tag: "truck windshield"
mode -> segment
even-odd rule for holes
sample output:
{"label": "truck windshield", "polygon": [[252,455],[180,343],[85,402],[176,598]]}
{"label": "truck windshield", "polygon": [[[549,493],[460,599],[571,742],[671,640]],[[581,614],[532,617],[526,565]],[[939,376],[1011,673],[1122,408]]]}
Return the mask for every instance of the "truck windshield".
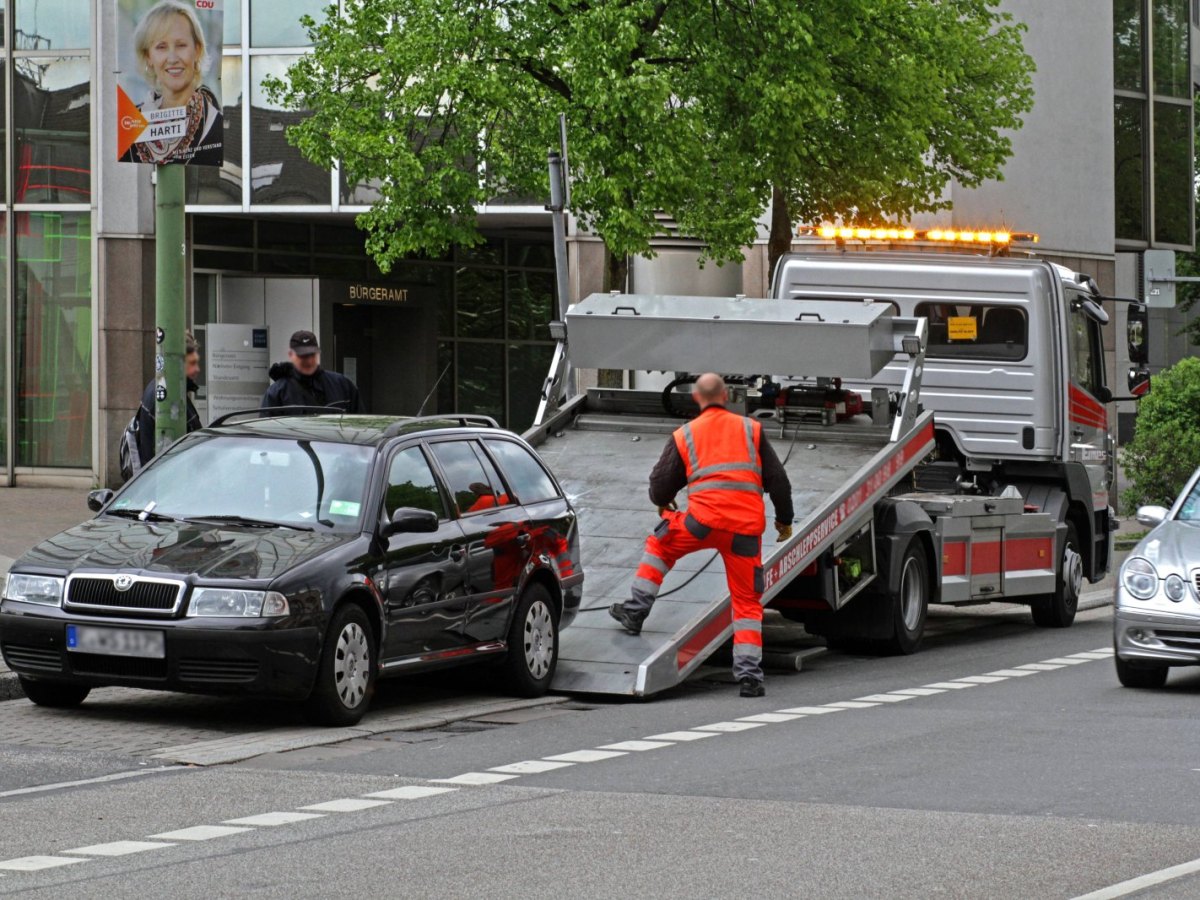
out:
{"label": "truck windshield", "polygon": [[319,530],[350,531],[359,529],[373,450],[357,445],[276,438],[199,434],[182,441],[133,479],[119,494],[110,508],[114,511],[140,511],[153,502],[152,512],[177,518],[237,518]]}
{"label": "truck windshield", "polygon": [[1002,305],[939,303],[924,302],[915,306],[914,315],[928,319],[929,333],[926,355],[930,358],[985,358],[1005,360],[1019,360],[1025,357],[1027,350],[1027,322],[1024,310],[1016,306]]}

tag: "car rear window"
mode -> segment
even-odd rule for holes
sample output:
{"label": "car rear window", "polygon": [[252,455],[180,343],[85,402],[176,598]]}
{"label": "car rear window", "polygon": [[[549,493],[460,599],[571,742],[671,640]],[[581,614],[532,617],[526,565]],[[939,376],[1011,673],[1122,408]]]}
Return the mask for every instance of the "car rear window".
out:
{"label": "car rear window", "polygon": [[535,457],[522,446],[512,441],[494,440],[485,440],[485,445],[498,461],[518,501],[525,504],[529,504],[559,497],[559,493],[553,481]]}
{"label": "car rear window", "polygon": [[914,315],[928,319],[929,333],[926,354],[928,358],[985,358],[1005,360],[1019,360],[1025,357],[1027,350],[1027,321],[1025,311],[1017,306],[957,303],[936,303],[927,302],[916,305]]}

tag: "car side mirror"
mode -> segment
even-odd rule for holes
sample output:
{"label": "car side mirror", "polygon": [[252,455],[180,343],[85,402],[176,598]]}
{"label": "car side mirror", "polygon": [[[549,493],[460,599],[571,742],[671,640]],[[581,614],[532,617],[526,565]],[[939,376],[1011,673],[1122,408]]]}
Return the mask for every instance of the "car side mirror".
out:
{"label": "car side mirror", "polygon": [[429,533],[437,531],[439,523],[438,517],[434,512],[410,507],[401,507],[394,511],[388,523],[384,525],[381,534],[385,537],[399,533]]}
{"label": "car side mirror", "polygon": [[87,496],[87,504],[89,509],[94,512],[99,512],[110,502],[114,495],[114,491],[106,488],[89,492]]}
{"label": "car side mirror", "polygon": [[1167,508],[1160,506],[1150,505],[1141,507],[1137,511],[1136,516],[1138,523],[1149,528],[1155,527],[1162,523],[1166,518],[1169,512]]}

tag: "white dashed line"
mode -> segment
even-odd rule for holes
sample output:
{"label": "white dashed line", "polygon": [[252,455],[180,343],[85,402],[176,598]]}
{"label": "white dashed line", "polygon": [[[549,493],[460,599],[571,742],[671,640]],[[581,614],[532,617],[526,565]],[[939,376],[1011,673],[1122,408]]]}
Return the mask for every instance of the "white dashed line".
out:
{"label": "white dashed line", "polygon": [[1113,655],[1111,650],[1106,652],[1096,651],[1089,651],[1069,655],[1072,658],[1090,660],[1097,660],[1109,658]]}
{"label": "white dashed line", "polygon": [[1022,669],[1002,669],[987,673],[990,676],[994,676],[1004,678],[1022,677],[1036,674],[1036,670]]}
{"label": "white dashed line", "polygon": [[493,784],[517,778],[517,775],[488,772],[468,772],[451,778],[441,779],[431,779],[434,783],[477,786]]}
{"label": "white dashed line", "polygon": [[913,699],[913,696],[909,695],[877,694],[856,698],[856,702],[883,703],[895,703]]}
{"label": "white dashed line", "polygon": [[762,727],[766,723],[758,722],[734,721],[724,721],[696,727],[696,730],[705,731],[709,731],[717,733],[734,733],[749,730],[755,728]]}
{"label": "white dashed line", "polygon": [[771,724],[780,723],[794,720],[805,717],[805,715],[796,713],[789,714],[781,713],[763,713],[744,717],[740,717],[737,721],[756,723]]}
{"label": "white dashed line", "polygon": [[974,687],[978,685],[973,683],[953,682],[936,682],[924,686],[929,688],[950,689],[956,690]]}
{"label": "white dashed line", "polygon": [[911,688],[909,689],[902,689],[889,692],[890,694],[903,695],[910,695],[916,697],[929,696],[947,692],[943,688]]}
{"label": "white dashed line", "polygon": [[1037,663],[1032,663],[1014,667],[1018,670],[1027,670],[1036,672],[1057,670],[1067,667],[1061,664]]}
{"label": "white dashed line", "polygon": [[698,740],[718,736],[714,733],[710,732],[702,732],[690,731],[678,731],[648,736],[646,739],[654,741],[685,742],[690,742]]}
{"label": "white dashed line", "polygon": [[411,785],[392,789],[365,794],[366,797],[396,800],[413,800],[442,794],[455,792],[458,788]]}
{"label": "white dashed line", "polygon": [[641,752],[673,746],[671,742],[662,741],[640,740],[629,740],[607,745],[603,745],[598,749],[634,752]]}
{"label": "white dashed line", "polygon": [[290,812],[272,812],[227,820],[222,823],[228,825],[241,825],[253,827],[275,827],[323,817],[318,813]]}
{"label": "white dashed line", "polygon": [[1059,657],[1042,661],[1049,664],[1076,665],[1085,663],[1089,661],[1088,659],[1080,659],[1065,657]]}
{"label": "white dashed line", "polygon": [[968,676],[955,680],[961,683],[984,684],[991,684],[1006,680],[1003,676],[977,675],[975,676]]}
{"label": "white dashed line", "polygon": [[581,750],[544,757],[546,760],[569,763],[590,763],[626,755],[623,751],[599,750]]}
{"label": "white dashed line", "polygon": [[500,766],[492,767],[489,771],[515,775],[536,774],[573,766],[572,762],[555,762],[543,760],[528,760]]}
{"label": "white dashed line", "polygon": [[832,709],[846,709],[850,710],[870,708],[880,705],[879,703],[859,701],[841,701],[825,705]]}
{"label": "white dashed line", "polygon": [[174,831],[150,835],[150,839],[159,839],[167,841],[204,841],[250,831],[252,828],[227,826],[213,826],[201,825]]}
{"label": "white dashed line", "polygon": [[17,872],[31,872],[73,864],[87,861],[87,859],[40,855],[17,858],[4,861],[0,861],[0,869]]}
{"label": "white dashed line", "polygon": [[827,707],[817,707],[807,706],[805,707],[797,707],[778,710],[778,712],[799,714],[808,716],[815,715],[821,715],[845,711],[842,707],[833,708]]}
{"label": "white dashed line", "polygon": [[63,854],[85,856],[116,857],[158,849],[163,849],[177,846],[172,843],[123,840],[61,851]]}
{"label": "white dashed line", "polygon": [[377,799],[351,798],[345,798],[299,807],[302,810],[317,812],[355,812],[375,807],[387,805],[392,801]]}

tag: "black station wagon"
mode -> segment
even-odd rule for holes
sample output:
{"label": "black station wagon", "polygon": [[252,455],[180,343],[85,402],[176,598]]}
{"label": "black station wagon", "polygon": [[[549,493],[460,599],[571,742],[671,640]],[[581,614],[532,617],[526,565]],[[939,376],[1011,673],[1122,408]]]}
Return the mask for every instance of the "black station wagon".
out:
{"label": "black station wagon", "polygon": [[88,495],[95,517],[36,546],[14,563],[0,601],[0,651],[33,703],[63,707],[80,704],[93,686],[114,685],[221,694],[246,693],[303,701],[307,716],[317,723],[349,726],[363,717],[378,677],[492,658],[516,693],[533,697],[547,690],[556,668],[559,632],[578,611],[582,587],[576,511],[530,445],[483,416],[403,418],[322,414],[262,418],[250,412],[223,419],[178,441],[115,494],[107,489]]}

